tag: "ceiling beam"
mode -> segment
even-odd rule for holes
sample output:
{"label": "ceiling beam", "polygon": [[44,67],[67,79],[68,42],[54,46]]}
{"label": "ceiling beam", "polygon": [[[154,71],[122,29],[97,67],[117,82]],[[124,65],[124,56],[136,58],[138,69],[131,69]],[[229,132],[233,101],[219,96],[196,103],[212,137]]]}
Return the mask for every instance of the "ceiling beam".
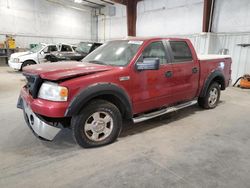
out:
{"label": "ceiling beam", "polygon": [[113,2],[125,5],[127,5],[128,0],[112,0]]}
{"label": "ceiling beam", "polygon": [[97,3],[87,0],[81,0],[84,2],[95,5],[101,7],[105,7],[105,5]]}
{"label": "ceiling beam", "polygon": [[99,0],[101,1],[108,4],[113,5],[115,4],[109,1],[103,0]]}

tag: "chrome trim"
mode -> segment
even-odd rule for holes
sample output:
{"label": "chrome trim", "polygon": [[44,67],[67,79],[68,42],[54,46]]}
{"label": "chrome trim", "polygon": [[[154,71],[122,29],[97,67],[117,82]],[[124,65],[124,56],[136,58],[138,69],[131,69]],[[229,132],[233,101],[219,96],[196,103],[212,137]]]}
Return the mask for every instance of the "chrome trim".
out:
{"label": "chrome trim", "polygon": [[140,116],[133,118],[133,122],[136,123],[137,123],[151,119],[155,117],[157,117],[171,112],[179,110],[186,107],[191,106],[197,103],[197,100],[192,100],[194,101],[191,101],[184,103],[174,106],[165,108],[158,111],[153,112],[148,114],[144,114]]}
{"label": "chrome trim", "polygon": [[50,125],[41,120],[37,115],[33,112],[25,101],[26,100],[22,100],[23,102],[23,106],[24,112],[27,118],[28,118],[28,122],[27,122],[30,127],[34,132],[34,133],[43,138],[47,140],[53,140],[56,135],[58,134],[61,129]]}

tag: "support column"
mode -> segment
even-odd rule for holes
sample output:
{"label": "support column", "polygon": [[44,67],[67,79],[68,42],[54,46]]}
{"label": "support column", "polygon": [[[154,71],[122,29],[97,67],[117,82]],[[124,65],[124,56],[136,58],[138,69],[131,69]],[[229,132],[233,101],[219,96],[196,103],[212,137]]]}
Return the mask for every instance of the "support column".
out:
{"label": "support column", "polygon": [[129,0],[127,4],[127,28],[128,36],[136,36],[136,27],[137,11],[137,1]]}
{"label": "support column", "polygon": [[203,16],[203,21],[202,32],[211,32],[211,29],[213,17],[214,6],[215,0],[204,0]]}
{"label": "support column", "polygon": [[113,2],[122,4],[126,6],[127,12],[127,32],[128,36],[136,36],[136,28],[137,12],[137,3],[142,0],[112,0]]}

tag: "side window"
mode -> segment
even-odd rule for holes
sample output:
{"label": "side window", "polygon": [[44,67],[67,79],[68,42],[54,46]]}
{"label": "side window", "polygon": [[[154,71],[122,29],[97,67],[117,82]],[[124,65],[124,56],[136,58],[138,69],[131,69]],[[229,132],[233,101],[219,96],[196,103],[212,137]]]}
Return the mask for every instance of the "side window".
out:
{"label": "side window", "polygon": [[68,52],[72,51],[71,47],[68,45],[62,45],[61,50],[63,52]]}
{"label": "side window", "polygon": [[57,51],[57,47],[54,45],[50,46],[49,47],[48,52],[52,52]]}
{"label": "side window", "polygon": [[167,63],[166,54],[165,48],[162,42],[160,41],[158,42],[153,42],[148,46],[146,47],[142,53],[142,54],[138,61],[141,62],[143,62],[143,59],[146,58],[159,58],[160,60],[160,64],[163,64]]}
{"label": "side window", "polygon": [[166,51],[164,46],[162,42],[158,41],[160,42],[153,42],[144,49],[144,51],[143,51],[141,56],[138,61],[141,62],[143,62],[143,59],[146,58],[159,58],[160,60],[160,64],[164,64],[167,63],[166,55]]}
{"label": "side window", "polygon": [[187,43],[183,41],[171,41],[169,42],[171,47],[174,59],[174,62],[178,62],[191,61],[193,60],[192,55],[192,54],[189,47]]}
{"label": "side window", "polygon": [[49,49],[48,46],[44,48],[43,51],[45,53],[49,53]]}

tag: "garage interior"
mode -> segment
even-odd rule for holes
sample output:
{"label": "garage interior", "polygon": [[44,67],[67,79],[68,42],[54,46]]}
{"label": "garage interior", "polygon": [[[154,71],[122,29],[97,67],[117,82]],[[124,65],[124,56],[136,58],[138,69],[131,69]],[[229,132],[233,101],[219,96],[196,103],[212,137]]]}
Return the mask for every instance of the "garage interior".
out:
{"label": "garage interior", "polygon": [[[99,0],[0,0],[0,118],[2,129],[0,133],[0,187],[149,187],[250,187],[250,120],[248,116],[250,112],[250,90],[237,87],[232,87],[238,78],[250,73],[250,11],[250,0],[244,0]],[[83,149],[76,144],[69,129],[62,130],[52,142],[42,141],[36,138],[27,127],[24,120],[22,111],[16,107],[21,88],[25,85],[25,78],[21,71],[14,70],[7,65],[11,53],[24,51],[30,48],[32,44],[46,43],[51,44],[70,44],[74,45],[80,42],[93,42],[104,43],[108,41],[122,39],[129,36],[146,37],[161,37],[186,38],[190,40],[198,54],[219,54],[230,55],[232,59],[232,83],[226,90],[221,92],[221,98],[217,107],[211,110],[204,110],[195,105],[141,123],[135,124],[130,121],[125,121],[122,131],[117,141],[109,145],[90,149]],[[11,49],[9,41],[14,42],[15,47]]]}

